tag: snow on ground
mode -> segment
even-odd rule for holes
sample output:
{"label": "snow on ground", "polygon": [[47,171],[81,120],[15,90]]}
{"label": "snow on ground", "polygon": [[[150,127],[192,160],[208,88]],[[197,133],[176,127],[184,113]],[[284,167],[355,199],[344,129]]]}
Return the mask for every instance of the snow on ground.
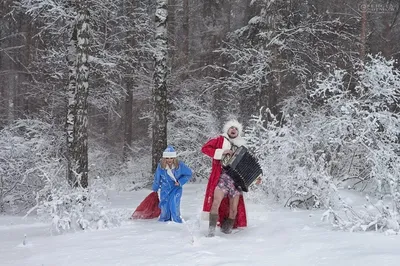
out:
{"label": "snow on ground", "polygon": [[[380,265],[384,266],[399,265],[400,257],[400,236],[372,232],[366,233],[354,233],[333,231],[330,226],[320,220],[322,211],[296,211],[268,206],[263,206],[246,201],[249,225],[246,229],[227,235],[218,232],[215,238],[205,238],[208,223],[199,219],[205,185],[188,184],[184,188],[181,210],[187,224],[162,223],[155,220],[127,221],[117,228],[92,231],[83,231],[61,235],[51,236],[47,225],[36,222],[34,218],[23,219],[16,217],[0,216],[0,266],[53,266],[72,265],[76,266],[99,265],[200,265],[208,266],[237,265],[301,266],[303,265],[334,266],[373,266]],[[110,193],[111,208],[127,208],[131,213],[150,191],[144,190],[122,193]],[[23,243],[26,233],[25,246]]]}

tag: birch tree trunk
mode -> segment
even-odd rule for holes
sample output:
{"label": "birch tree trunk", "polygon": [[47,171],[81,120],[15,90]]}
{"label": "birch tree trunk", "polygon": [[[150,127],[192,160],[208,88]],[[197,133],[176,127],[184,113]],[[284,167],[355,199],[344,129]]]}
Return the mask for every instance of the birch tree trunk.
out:
{"label": "birch tree trunk", "polygon": [[167,18],[168,14],[167,7],[167,0],[157,0],[157,4],[155,18],[155,23],[156,27],[155,38],[156,48],[154,56],[155,63],[154,76],[153,102],[154,106],[152,133],[152,172],[154,172],[161,157],[162,152],[165,148],[167,144],[167,85],[166,81],[167,77],[167,51],[168,45],[167,36]]}
{"label": "birch tree trunk", "polygon": [[66,126],[67,148],[67,154],[68,166],[67,177],[69,182],[71,186],[76,186],[76,177],[74,171],[73,153],[74,145],[74,123],[76,115],[76,88],[77,90],[76,81],[77,78],[76,73],[76,55],[77,35],[77,31],[73,21],[71,21],[72,32],[71,33],[68,52],[67,61],[69,73],[69,79],[67,93],[67,109]]}
{"label": "birch tree trunk", "polygon": [[88,79],[89,77],[89,64],[88,60],[89,54],[89,42],[90,36],[88,3],[84,0],[75,1],[74,9],[75,7],[77,15],[75,22],[71,24],[72,32],[68,59],[69,75],[67,119],[66,125],[68,150],[68,180],[72,187],[76,187],[80,186],[84,188],[88,187],[88,136],[87,132],[88,122],[88,106],[87,101],[89,85]]}

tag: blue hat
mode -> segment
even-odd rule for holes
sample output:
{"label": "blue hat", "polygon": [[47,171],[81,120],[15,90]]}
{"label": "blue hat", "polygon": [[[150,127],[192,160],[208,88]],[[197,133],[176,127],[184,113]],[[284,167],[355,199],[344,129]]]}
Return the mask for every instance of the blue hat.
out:
{"label": "blue hat", "polygon": [[167,147],[163,153],[163,158],[176,158],[177,156],[175,149],[171,146],[170,145],[168,146]]}

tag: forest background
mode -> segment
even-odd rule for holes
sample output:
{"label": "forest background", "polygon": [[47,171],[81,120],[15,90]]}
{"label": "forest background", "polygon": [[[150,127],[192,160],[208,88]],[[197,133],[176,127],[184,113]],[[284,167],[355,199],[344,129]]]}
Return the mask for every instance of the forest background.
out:
{"label": "forest background", "polygon": [[[398,60],[400,56],[399,1],[289,0],[141,0],[1,0],[0,7],[0,212],[9,214],[36,213],[44,219],[51,220],[58,231],[77,226],[83,228],[95,226],[105,217],[98,199],[106,189],[130,190],[143,188],[151,183],[153,171],[167,143],[176,147],[180,158],[194,170],[193,182],[207,182],[211,161],[200,153],[201,145],[209,138],[219,134],[223,123],[229,118],[238,118],[244,125],[248,146],[258,157],[265,173],[263,183],[252,192],[253,199],[262,202],[266,197],[291,208],[325,208],[327,217],[335,227],[352,230],[396,232],[400,230],[399,96],[400,76]],[[365,209],[357,210],[339,196],[341,189],[349,189],[366,196]],[[118,214],[114,221],[106,220],[110,225],[118,222]]]}

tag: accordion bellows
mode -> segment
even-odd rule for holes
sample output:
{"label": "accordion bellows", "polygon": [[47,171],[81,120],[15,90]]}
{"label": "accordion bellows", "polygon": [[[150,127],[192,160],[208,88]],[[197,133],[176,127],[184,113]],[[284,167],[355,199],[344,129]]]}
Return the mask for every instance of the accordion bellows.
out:
{"label": "accordion bellows", "polygon": [[263,174],[260,166],[256,158],[250,153],[246,147],[242,146],[237,148],[233,155],[227,160],[223,160],[222,164],[225,171],[234,181],[237,188],[247,193],[250,185],[259,177]]}

